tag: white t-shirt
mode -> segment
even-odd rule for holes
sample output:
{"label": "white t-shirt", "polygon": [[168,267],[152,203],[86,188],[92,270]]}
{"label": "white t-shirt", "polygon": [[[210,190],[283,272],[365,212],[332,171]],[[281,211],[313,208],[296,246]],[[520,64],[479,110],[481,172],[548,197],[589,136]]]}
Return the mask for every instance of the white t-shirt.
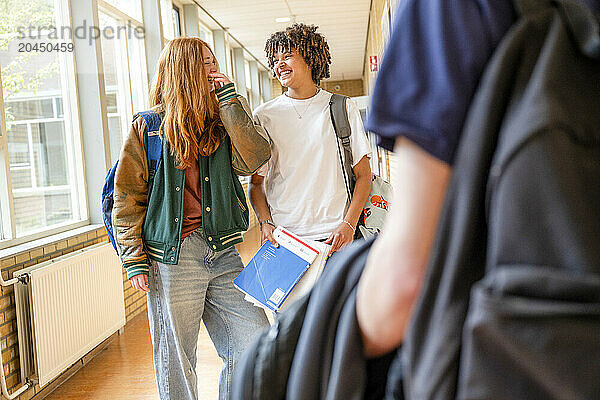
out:
{"label": "white t-shirt", "polygon": [[[337,138],[332,124],[329,107],[331,93],[321,90],[310,99],[300,100],[292,99],[284,94],[258,107],[254,112],[255,121],[263,126],[272,141],[271,158],[257,173],[266,178],[266,195],[274,223],[283,227],[304,238],[316,240],[327,238],[334,229],[342,222],[348,198],[337,146]],[[354,166],[366,155],[370,155],[370,149],[359,112],[354,102],[348,99],[347,108],[350,125],[352,132],[350,137]],[[340,143],[340,150],[343,155],[343,149]]]}

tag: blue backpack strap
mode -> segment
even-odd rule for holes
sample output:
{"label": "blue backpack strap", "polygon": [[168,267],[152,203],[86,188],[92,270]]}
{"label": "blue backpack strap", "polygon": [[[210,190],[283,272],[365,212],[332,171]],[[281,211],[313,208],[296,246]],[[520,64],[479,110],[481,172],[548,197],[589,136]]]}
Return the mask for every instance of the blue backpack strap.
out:
{"label": "blue backpack strap", "polygon": [[117,250],[117,245],[113,230],[112,217],[112,213],[114,202],[114,182],[117,166],[118,168],[118,160],[111,168],[106,175],[102,192],[102,208],[103,220],[109,240],[115,250]]}
{"label": "blue backpack strap", "polygon": [[[146,149],[148,165],[149,166],[148,193],[151,193],[152,186],[158,163],[161,157],[162,151],[162,141],[159,134],[161,122],[160,116],[155,112],[150,110],[138,113],[138,115],[142,116],[146,122],[147,129],[144,132],[144,144]],[[104,223],[109,239],[116,251],[117,249],[117,244],[114,236],[112,218],[112,213],[114,202],[114,183],[118,160],[108,172],[106,176],[102,192],[102,210]],[[133,119],[137,118],[137,114]]]}
{"label": "blue backpack strap", "polygon": [[150,110],[137,113],[145,120],[147,129],[144,132],[144,137],[147,153],[147,157],[149,172],[149,176],[148,180],[149,188],[148,193],[150,193],[157,166],[162,154],[162,141],[160,135],[161,117],[154,111]]}

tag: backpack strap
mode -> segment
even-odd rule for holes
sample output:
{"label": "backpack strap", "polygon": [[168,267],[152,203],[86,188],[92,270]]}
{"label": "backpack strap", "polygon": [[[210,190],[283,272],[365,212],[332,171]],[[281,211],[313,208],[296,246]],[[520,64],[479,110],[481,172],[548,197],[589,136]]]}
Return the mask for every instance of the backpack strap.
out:
{"label": "backpack strap", "polygon": [[[352,168],[353,158],[350,143],[351,129],[348,117],[346,104],[348,97],[337,94],[332,94],[329,104],[330,104],[330,112],[334,130],[338,139],[338,152],[340,156],[340,161],[342,168],[349,201],[350,203],[356,179]],[[344,154],[343,159],[342,157],[339,146],[340,141],[342,143]]]}
{"label": "backpack strap", "polygon": [[162,154],[162,140],[160,136],[161,118],[155,111],[150,110],[137,113],[146,121],[146,129],[144,132],[144,138],[146,150],[149,173],[148,182],[148,193],[151,193],[152,186],[158,163]]}

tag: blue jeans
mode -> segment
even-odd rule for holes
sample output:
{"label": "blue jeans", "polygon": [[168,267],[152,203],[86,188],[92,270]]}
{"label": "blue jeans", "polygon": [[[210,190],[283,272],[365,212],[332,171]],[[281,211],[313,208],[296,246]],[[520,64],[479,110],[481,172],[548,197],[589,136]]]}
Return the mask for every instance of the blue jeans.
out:
{"label": "blue jeans", "polygon": [[270,326],[264,311],[245,301],[243,293],[236,289],[232,282],[243,268],[241,259],[234,246],[216,253],[207,245],[199,229],[183,240],[178,265],[168,265],[152,261],[149,281],[148,310],[153,347],[155,370],[160,400],[194,400],[198,398],[196,368],[196,352],[201,320],[203,321],[219,356],[223,361],[219,385],[219,399],[228,399],[233,368],[243,352],[261,329]]}

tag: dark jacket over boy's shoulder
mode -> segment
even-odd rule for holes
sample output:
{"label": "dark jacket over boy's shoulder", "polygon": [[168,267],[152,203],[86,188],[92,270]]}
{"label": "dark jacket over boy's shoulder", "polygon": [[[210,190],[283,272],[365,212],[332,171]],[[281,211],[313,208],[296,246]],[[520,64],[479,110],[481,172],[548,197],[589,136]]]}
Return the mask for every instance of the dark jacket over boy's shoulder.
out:
{"label": "dark jacket over boy's shoulder", "polygon": [[[392,35],[375,85],[370,116],[365,128],[380,137],[380,145],[392,150],[397,137],[405,136],[435,157],[452,165],[466,115],[484,69],[497,46],[516,19],[516,13],[511,0],[406,0],[398,10]],[[600,14],[600,0],[573,0],[585,5],[595,13]]]}

